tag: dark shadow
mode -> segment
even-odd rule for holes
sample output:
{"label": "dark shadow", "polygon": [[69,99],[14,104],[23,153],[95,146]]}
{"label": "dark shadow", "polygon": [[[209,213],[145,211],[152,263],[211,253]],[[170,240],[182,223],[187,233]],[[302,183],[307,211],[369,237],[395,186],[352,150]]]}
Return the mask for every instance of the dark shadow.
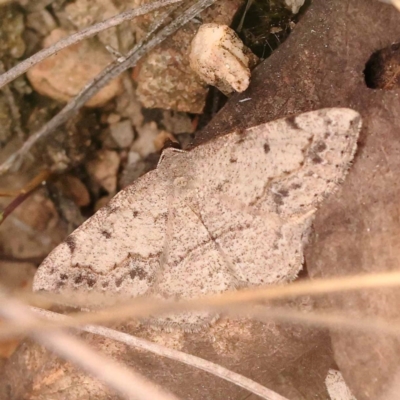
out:
{"label": "dark shadow", "polygon": [[375,89],[392,90],[400,87],[400,43],[395,43],[390,46],[375,52],[372,55],[368,61],[364,70],[365,82],[368,88]]}

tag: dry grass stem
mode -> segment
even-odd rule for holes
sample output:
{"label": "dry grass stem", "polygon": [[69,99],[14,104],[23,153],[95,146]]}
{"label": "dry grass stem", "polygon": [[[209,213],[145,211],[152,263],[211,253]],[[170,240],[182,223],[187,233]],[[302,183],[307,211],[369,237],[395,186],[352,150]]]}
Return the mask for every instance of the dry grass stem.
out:
{"label": "dry grass stem", "polygon": [[62,39],[53,45],[38,52],[32,56],[22,61],[14,67],[0,76],[0,89],[27,71],[28,69],[54,54],[65,48],[97,34],[103,31],[118,25],[124,22],[149,13],[153,11],[166,6],[184,1],[185,0],[161,0],[159,1],[155,1],[133,9],[121,13],[99,23],[95,24],[67,37]]}
{"label": "dry grass stem", "polygon": [[[86,85],[84,89],[72,100],[54,117],[48,122],[38,131],[31,135],[21,148],[10,156],[4,163],[0,165],[0,175],[8,171],[12,168],[18,168],[26,155],[37,141],[47,136],[55,131],[59,126],[63,124],[75,113],[96,93],[113,79],[135,65],[142,57],[198,14],[217,0],[198,0],[200,1],[189,2],[190,6],[170,23],[156,33],[153,37],[149,38],[155,32],[151,32],[138,44],[121,60],[119,59],[112,63],[90,82]],[[155,31],[157,31],[160,24],[158,22]]]}
{"label": "dry grass stem", "polygon": [[[78,328],[81,330],[106,337],[113,340],[121,342],[135,348],[139,348],[170,359],[175,360],[196,368],[203,370],[237,385],[267,400],[289,400],[282,396],[245,377],[216,364],[198,357],[176,350],[168,348],[141,338],[137,337],[105,327],[89,325]],[[52,312],[45,310],[36,308],[32,308],[33,311],[42,316],[54,321],[59,321],[67,319],[68,317]]]}
{"label": "dry grass stem", "polygon": [[[65,359],[77,365],[91,375],[95,377],[127,399],[141,399],[145,400],[149,399],[160,400],[179,400],[176,396],[168,393],[143,377],[111,359],[100,354],[93,350],[80,340],[59,330],[48,332],[31,332],[30,336],[36,341]],[[7,319],[13,321],[21,326],[32,323],[41,321],[25,306],[14,300],[3,298],[0,308],[0,314]]]}
{"label": "dry grass stem", "polygon": [[393,336],[400,336],[400,323],[390,322],[382,318],[376,317],[362,317],[359,315],[347,315],[331,312],[327,313],[311,312],[304,312],[283,308],[270,308],[263,310],[250,310],[243,308],[241,313],[240,308],[233,313],[241,316],[246,315],[260,321],[269,321],[273,320],[288,323],[293,323],[321,328],[354,330],[376,334],[385,334]]}
{"label": "dry grass stem", "polygon": [[[43,182],[50,178],[50,171],[44,170],[38,174],[23,188],[16,194],[14,199],[2,210],[0,210],[0,226],[8,216],[21,204],[37,189],[41,186]],[[9,192],[0,191],[0,197],[4,197],[9,195]]]}
{"label": "dry grass stem", "polygon": [[233,305],[240,306],[254,302],[287,298],[305,295],[321,295],[330,293],[369,289],[400,286],[400,272],[386,272],[335,278],[296,282],[282,286],[262,287],[229,292],[218,295],[211,295],[200,299],[184,300],[179,302],[165,301],[157,301],[149,299],[135,299],[90,313],[82,312],[70,314],[71,319],[55,322],[48,321],[34,322],[23,327],[10,324],[0,328],[0,337],[11,337],[35,330],[53,329],[57,327],[75,327],[87,324],[97,324],[134,318],[143,318],[158,315],[165,313],[204,309],[215,310],[225,310],[229,312],[229,308]]}

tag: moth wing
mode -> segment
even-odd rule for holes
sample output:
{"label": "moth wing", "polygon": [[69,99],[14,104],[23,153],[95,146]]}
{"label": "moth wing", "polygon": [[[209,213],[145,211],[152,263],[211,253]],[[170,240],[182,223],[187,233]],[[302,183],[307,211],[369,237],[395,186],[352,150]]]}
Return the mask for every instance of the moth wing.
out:
{"label": "moth wing", "polygon": [[136,296],[144,294],[151,288],[155,274],[158,269],[164,246],[167,216],[167,196],[169,181],[156,169],[140,178],[113,198],[108,205],[102,208],[76,230],[62,243],[53,250],[43,262],[36,273],[34,281],[34,290],[43,290],[55,292],[83,290],[82,291],[98,290],[121,293],[128,296]]}
{"label": "moth wing", "polygon": [[[133,297],[147,295],[158,298],[193,298],[209,293],[219,293],[235,287],[234,278],[200,219],[184,198],[176,196],[173,179],[168,168],[161,167],[140,178],[112,199],[108,205],[100,210],[76,230],[45,259],[37,271],[34,281],[34,290],[69,293],[78,291],[82,293],[101,291],[113,294],[120,294],[124,297]],[[150,323],[164,327],[177,324],[187,331],[193,331],[208,323],[215,317],[206,312],[181,313],[151,320]],[[181,154],[177,159],[181,168],[185,163],[185,154]]]}
{"label": "moth wing", "polygon": [[[175,193],[170,199],[169,220],[167,226],[167,245],[165,249],[163,262],[158,271],[152,289],[152,295],[157,298],[180,299],[197,298],[207,294],[218,293],[238,287],[238,282],[227,261],[196,212],[195,205],[185,196]],[[183,330],[191,332],[195,331],[210,323],[217,316],[206,311],[196,312],[171,314],[151,320],[151,324],[166,327],[179,325]]]}
{"label": "moth wing", "polygon": [[277,213],[285,218],[295,218],[318,207],[323,200],[336,190],[339,184],[343,182],[356,152],[357,142],[361,128],[361,117],[356,111],[344,108],[331,108],[306,113],[290,119],[288,124],[292,124],[296,132],[300,131],[307,132],[312,135],[310,142],[304,149],[304,162],[300,169],[273,183],[267,195],[267,204],[276,204]]}
{"label": "moth wing", "polygon": [[303,214],[316,208],[321,201],[334,190],[346,175],[356,149],[361,123],[360,115],[354,110],[343,108],[330,108],[309,112],[292,117],[274,121],[248,129],[242,133],[237,132],[224,136],[197,148],[190,152],[192,158],[190,175],[195,176],[192,183],[203,202],[203,207],[207,207],[207,197],[218,193],[244,205],[268,212],[274,212],[282,218],[288,218],[297,214]]}
{"label": "moth wing", "polygon": [[182,195],[190,202],[221,253],[236,279],[244,285],[257,285],[294,279],[302,266],[303,258],[302,247],[311,222],[310,218],[322,199],[332,192],[345,175],[355,152],[360,125],[360,115],[351,109],[324,109],[303,114],[297,117],[278,120],[249,129],[243,133],[233,133],[199,147],[188,153],[190,160],[184,167],[178,164],[171,167],[176,175],[187,181],[186,189],[182,190]]}
{"label": "moth wing", "polygon": [[[147,294],[163,297],[187,298],[212,292],[220,292],[241,285],[256,285],[294,279],[302,264],[302,241],[310,222],[310,216],[324,196],[330,193],[345,175],[355,151],[360,119],[356,112],[346,109],[327,109],[303,114],[294,118],[280,120],[252,128],[242,133],[232,133],[179,156],[168,157],[157,170],[147,174],[115,197],[108,206],[98,212],[71,235],[46,258],[35,276],[34,289],[51,291],[100,289],[132,296]],[[165,318],[163,322],[196,324],[205,319],[199,313]]]}

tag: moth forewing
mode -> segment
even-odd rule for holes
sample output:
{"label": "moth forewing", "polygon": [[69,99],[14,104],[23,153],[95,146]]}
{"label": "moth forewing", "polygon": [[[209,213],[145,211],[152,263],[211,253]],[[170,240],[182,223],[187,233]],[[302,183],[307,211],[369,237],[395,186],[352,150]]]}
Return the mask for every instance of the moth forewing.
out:
{"label": "moth forewing", "polygon": [[[345,177],[355,152],[361,121],[359,113],[347,108],[329,108],[310,112],[256,126],[241,133],[234,132],[197,147],[191,152],[170,154],[163,159],[157,169],[140,178],[120,193],[106,206],[73,233],[46,258],[35,276],[34,289],[57,292],[96,291],[133,297],[143,295],[161,298],[190,298],[247,286],[290,281],[296,277],[303,264],[303,243],[308,233],[313,215],[324,198],[332,192]],[[180,314],[152,320],[154,324],[182,327],[186,330],[195,330],[204,324],[216,320],[215,316],[197,312]]]}

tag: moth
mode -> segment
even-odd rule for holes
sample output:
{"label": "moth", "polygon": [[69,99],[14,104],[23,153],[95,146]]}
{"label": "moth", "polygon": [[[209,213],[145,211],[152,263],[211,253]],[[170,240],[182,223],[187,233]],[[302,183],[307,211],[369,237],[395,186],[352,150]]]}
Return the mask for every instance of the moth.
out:
{"label": "moth", "polygon": [[[256,126],[241,132],[235,131],[198,147],[189,152],[165,151],[157,168],[142,177],[116,195],[109,203],[77,229],[44,260],[34,277],[34,290],[67,293],[82,291],[122,294],[129,297],[148,296],[163,299],[184,299],[246,287],[293,281],[302,267],[304,246],[314,214],[321,203],[344,179],[355,153],[361,124],[360,115],[354,110],[343,108],[330,108],[310,112]],[[209,323],[217,317],[198,311],[173,314],[150,320],[150,324],[194,331]]]}

